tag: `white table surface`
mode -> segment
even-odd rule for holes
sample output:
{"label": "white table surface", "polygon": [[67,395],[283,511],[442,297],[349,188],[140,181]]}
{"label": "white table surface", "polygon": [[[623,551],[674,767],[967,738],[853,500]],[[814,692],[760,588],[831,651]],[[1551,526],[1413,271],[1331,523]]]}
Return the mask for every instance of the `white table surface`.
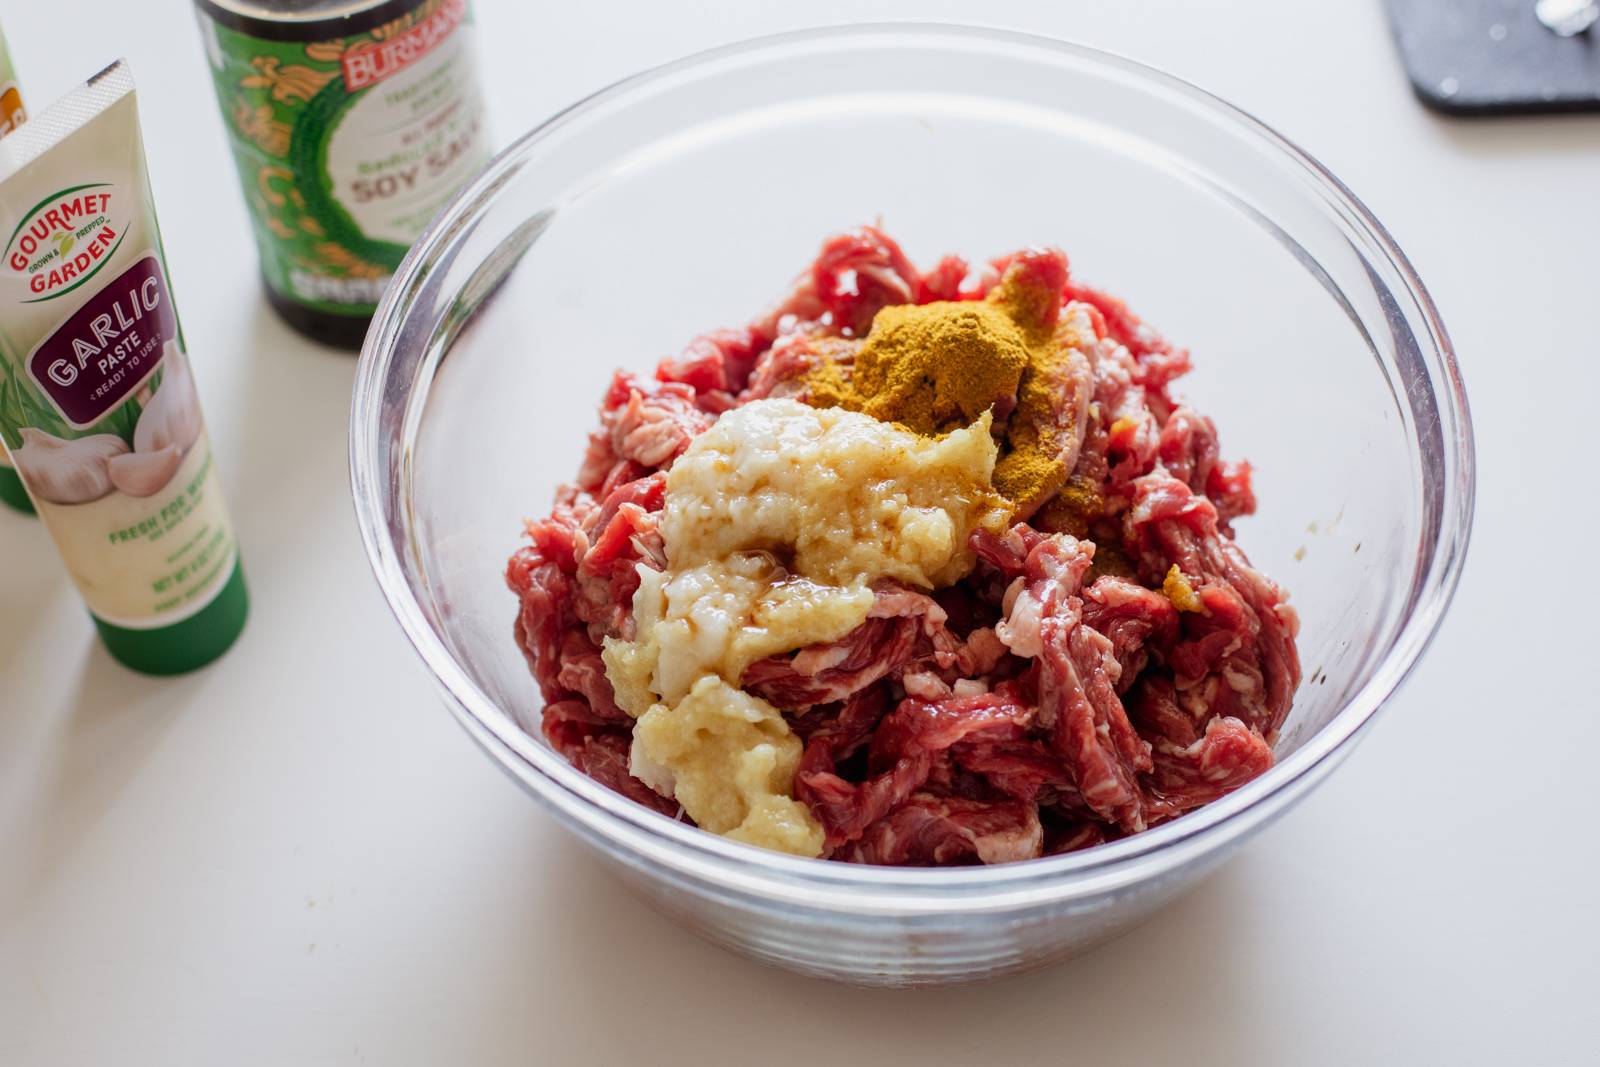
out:
{"label": "white table surface", "polygon": [[1124,939],[1044,974],[978,988],[921,993],[857,992],[759,968],[701,942],[640,905],[478,753],[444,711],[370,578],[346,496],[345,418],[354,360],[296,339],[261,302],[245,218],[187,4],[177,0],[4,0],[0,16],[35,107],[120,53],[134,63],[174,282],[254,592],[254,614],[240,644],[216,666],[177,680],[150,680],[119,668],[100,647],[43,531],[26,518],[0,514],[0,1064],[1081,1063],[1593,1063],[1600,1054],[1600,837],[1593,820],[1597,723],[1592,566],[1597,519],[1591,408],[1600,386],[1600,116],[1468,123],[1430,116],[1409,95],[1376,0],[810,1],[546,3],[476,0],[498,142],[626,72],[719,42],[807,24],[886,17],[968,18],[1077,38],[1173,70],[1253,111],[1322,158],[1385,220],[1431,286],[1460,351],[1480,436],[1479,521],[1462,591],[1431,652],[1366,742],[1329,783],[1185,899]]}

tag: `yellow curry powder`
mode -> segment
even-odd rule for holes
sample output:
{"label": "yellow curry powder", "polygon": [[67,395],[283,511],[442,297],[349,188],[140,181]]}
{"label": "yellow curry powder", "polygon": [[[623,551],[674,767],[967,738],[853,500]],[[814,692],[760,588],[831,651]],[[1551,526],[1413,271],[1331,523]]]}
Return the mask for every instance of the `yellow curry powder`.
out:
{"label": "yellow curry powder", "polygon": [[[1060,488],[1057,494],[1041,507],[1035,519],[1031,520],[1035,526],[1042,530],[1067,533],[1080,538],[1088,535],[1091,523],[1103,514],[1105,502],[1095,481],[1078,474],[1072,474]],[[1100,562],[1100,554],[1096,555],[1096,563]],[[1106,551],[1105,546],[1101,546],[1100,553]]]}
{"label": "yellow curry powder", "polygon": [[1022,331],[1002,310],[978,302],[939,302],[930,304],[890,306],[879,311],[847,377],[836,363],[825,363],[806,380],[812,401],[819,406],[839,406],[897,424],[928,437],[968,425],[1002,398],[1015,395],[1029,356]]}
{"label": "yellow curry powder", "polygon": [[[1016,408],[1007,424],[1007,450],[997,462],[994,479],[995,489],[1018,506],[1020,514],[1030,514],[1059,491],[1071,473],[1062,459],[1068,437],[1079,428],[1061,425],[1057,416],[1064,395],[1069,391],[1074,338],[1064,324],[1059,330],[1034,336],[1029,347],[1029,362],[1019,384]],[[996,292],[1006,292],[1004,284]]]}
{"label": "yellow curry powder", "polygon": [[[827,357],[803,378],[808,402],[817,407],[841,407],[895,423],[922,435],[935,436],[967,425],[1001,401],[1015,398],[1015,408],[1001,432],[1001,453],[992,479],[996,490],[1026,515],[1061,490],[1070,472],[1061,458],[1067,440],[1078,428],[1059,424],[1058,408],[1068,384],[1074,348],[1089,341],[1054,321],[1058,290],[1030,283],[1026,272],[1011,270],[984,300],[889,306],[879,311],[851,366]],[[1075,495],[1070,509],[1081,524],[1098,514],[1098,500],[1091,488]]]}

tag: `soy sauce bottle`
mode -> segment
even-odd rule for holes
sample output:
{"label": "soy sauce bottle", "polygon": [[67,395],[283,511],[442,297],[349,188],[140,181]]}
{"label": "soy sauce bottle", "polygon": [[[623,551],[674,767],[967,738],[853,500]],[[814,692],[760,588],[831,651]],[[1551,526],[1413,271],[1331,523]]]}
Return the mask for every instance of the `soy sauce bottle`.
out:
{"label": "soy sauce bottle", "polygon": [[472,38],[473,24],[469,0],[196,0],[202,37],[255,235],[267,300],[291,326],[311,338],[341,347],[359,349],[382,293],[407,250],[436,212],[487,159],[489,152]]}

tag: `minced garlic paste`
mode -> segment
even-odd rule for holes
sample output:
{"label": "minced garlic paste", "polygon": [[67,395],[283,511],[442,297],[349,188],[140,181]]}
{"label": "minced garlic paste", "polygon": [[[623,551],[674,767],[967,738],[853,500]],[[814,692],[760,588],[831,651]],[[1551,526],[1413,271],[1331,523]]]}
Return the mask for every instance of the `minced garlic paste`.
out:
{"label": "minced garlic paste", "polygon": [[659,792],[674,795],[703,829],[780,851],[809,856],[820,854],[824,833],[807,808],[789,795],[803,744],[772,705],[709,674],[702,676],[683,699],[671,708],[657,703],[635,724],[632,761],[633,773]]}
{"label": "minced garlic paste", "polygon": [[965,543],[972,528],[985,522],[1004,523],[1003,504],[989,486],[996,455],[987,412],[969,426],[935,439],[911,433],[868,416],[839,409],[814,409],[793,400],[767,399],[734,409],[694,442],[669,470],[662,530],[670,571],[725,558],[738,551],[769,550],[788,557],[789,572],[837,587],[887,576],[925,589],[946,585],[967,574],[973,562]]}
{"label": "minced garlic paste", "polygon": [[608,643],[606,658],[619,706],[638,716],[659,699],[674,704],[705,674],[715,674],[737,685],[746,667],[757,660],[817,642],[831,641],[851,631],[865,619],[875,597],[863,583],[841,588],[784,575],[768,554],[751,552],[677,571],[641,570],[641,585],[633,600],[638,641],[631,643]]}
{"label": "minced garlic paste", "polygon": [[1003,528],[1009,512],[990,486],[996,455],[988,415],[935,440],[842,408],[815,409],[791,400],[765,399],[731,410],[695,441],[670,469],[661,528],[668,566],[663,573],[644,568],[634,600],[635,642],[607,641],[603,656],[620,706],[636,717],[632,772],[664,795],[673,795],[703,828],[770,848],[805,855],[819,854],[823,833],[806,808],[789,797],[801,746],[776,708],[736,688],[746,667],[761,658],[844,636],[866,618],[874,599],[869,584],[884,577],[929,590],[963,578],[974,562],[966,544],[974,527]]}

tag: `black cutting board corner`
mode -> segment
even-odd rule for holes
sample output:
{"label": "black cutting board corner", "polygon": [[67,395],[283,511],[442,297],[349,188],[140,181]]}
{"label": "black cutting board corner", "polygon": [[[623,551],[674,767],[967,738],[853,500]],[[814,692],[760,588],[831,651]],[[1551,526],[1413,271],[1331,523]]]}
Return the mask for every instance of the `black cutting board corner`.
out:
{"label": "black cutting board corner", "polygon": [[1560,111],[1600,110],[1600,24],[1584,34],[1562,39],[1537,19],[1534,0],[1386,0],[1395,41],[1415,92],[1424,103],[1440,111],[1460,115],[1529,113]]}

